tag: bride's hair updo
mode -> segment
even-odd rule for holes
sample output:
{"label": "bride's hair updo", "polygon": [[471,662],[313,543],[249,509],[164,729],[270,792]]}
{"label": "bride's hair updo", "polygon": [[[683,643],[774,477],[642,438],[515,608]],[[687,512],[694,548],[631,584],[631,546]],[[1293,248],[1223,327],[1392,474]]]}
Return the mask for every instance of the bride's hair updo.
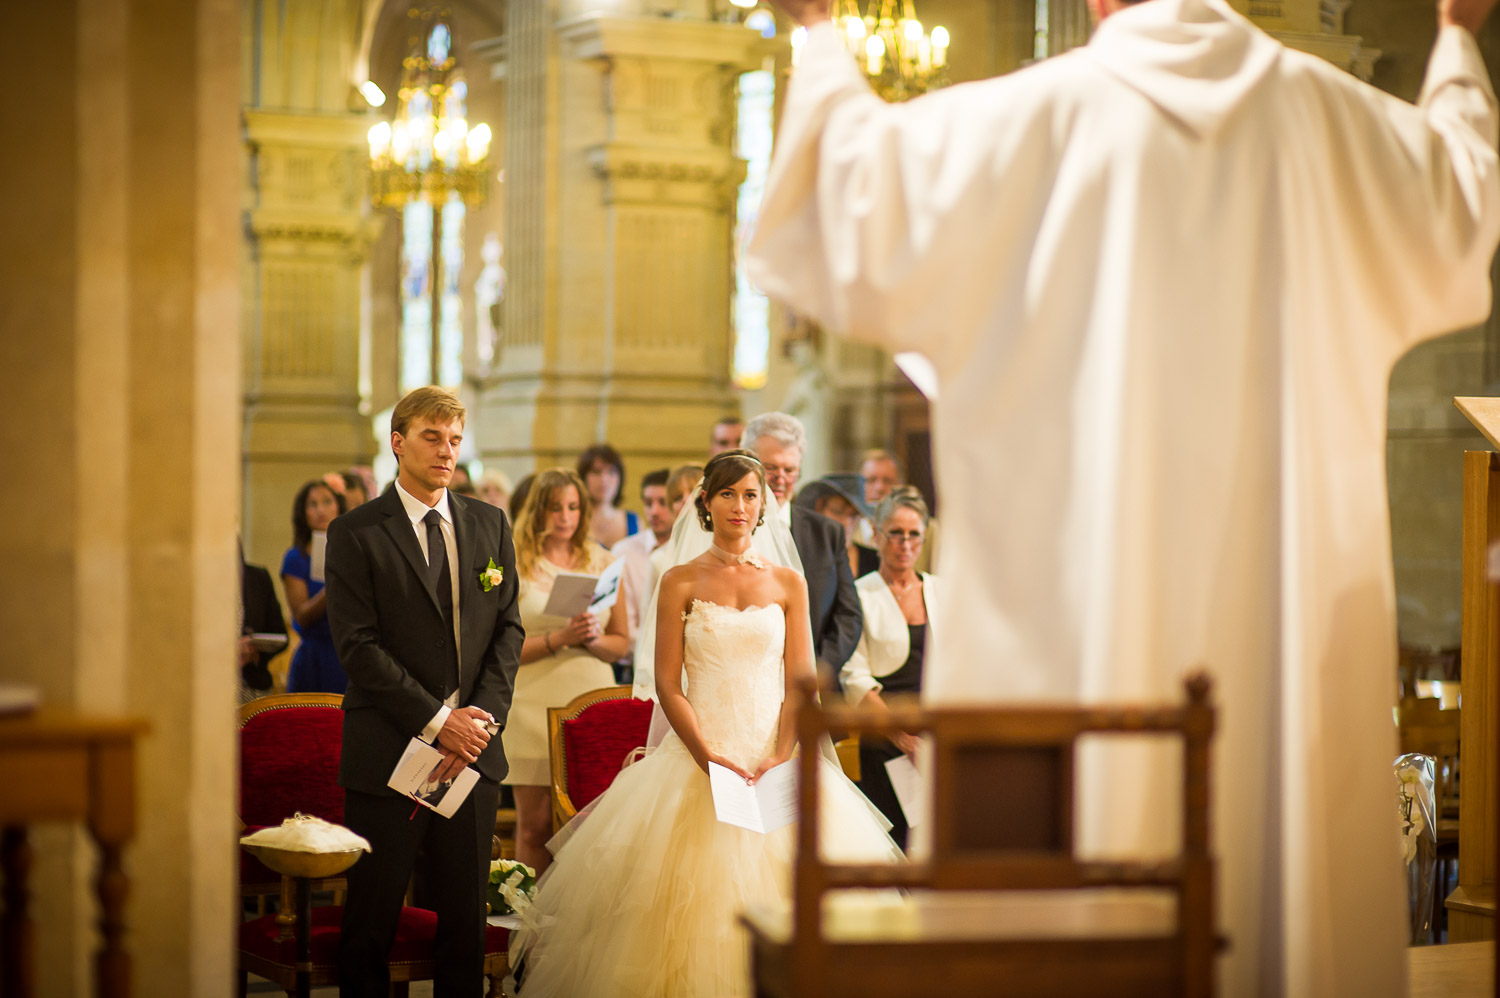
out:
{"label": "bride's hair updo", "polygon": [[703,530],[712,531],[712,523],[707,508],[708,498],[722,490],[739,482],[748,474],[754,474],[758,481],[761,493],[760,509],[756,527],[764,524],[766,482],[764,469],[760,461],[749,451],[740,449],[723,452],[709,460],[704,468],[701,491],[695,501],[698,520]]}

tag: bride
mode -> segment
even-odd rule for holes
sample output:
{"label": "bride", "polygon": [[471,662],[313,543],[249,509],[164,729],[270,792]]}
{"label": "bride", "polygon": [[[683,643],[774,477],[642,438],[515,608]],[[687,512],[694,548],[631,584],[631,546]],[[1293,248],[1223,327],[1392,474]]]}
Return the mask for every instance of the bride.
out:
{"label": "bride", "polygon": [[[795,826],[764,835],[716,820],[706,767],[717,762],[753,784],[767,769],[791,758],[796,746],[790,689],[814,672],[806,586],[794,569],[769,563],[751,544],[752,533],[768,519],[764,469],[747,451],[730,451],[710,460],[694,502],[698,528],[713,535],[707,551],[666,571],[656,592],[655,688],[671,729],[651,755],[623,771],[563,844],[540,884],[530,928],[519,933],[514,950],[522,998],[617,996],[725,996],[750,994],[746,941],[735,917],[748,906],[789,900]],[[830,762],[820,807],[825,855],[841,861],[894,861],[900,857],[883,819]]]}

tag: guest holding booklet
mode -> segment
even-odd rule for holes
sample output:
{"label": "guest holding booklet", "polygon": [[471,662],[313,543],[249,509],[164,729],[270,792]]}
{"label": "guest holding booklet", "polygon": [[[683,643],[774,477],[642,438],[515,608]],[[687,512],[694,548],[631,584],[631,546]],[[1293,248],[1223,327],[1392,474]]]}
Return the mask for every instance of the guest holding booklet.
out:
{"label": "guest holding booklet", "polygon": [[[788,899],[796,828],[778,823],[786,799],[741,801],[742,820],[772,829],[765,833],[717,819],[709,770],[758,786],[796,751],[791,689],[814,673],[807,593],[788,526],[777,516],[760,461],[745,451],[729,451],[708,461],[701,488],[672,531],[670,567],[649,604],[655,613],[655,691],[672,729],[646,758],[622,771],[586,817],[565,827],[554,865],[540,881],[531,927],[518,933],[512,953],[524,997],[607,995],[617,998],[693,998],[750,995],[745,938],[735,919],[741,910]],[[842,862],[895,862],[900,856],[878,812],[840,772],[830,753],[824,759],[820,816],[825,854]],[[752,548],[751,535],[759,528],[773,536]]]}
{"label": "guest holding booklet", "polygon": [[[920,693],[935,589],[933,576],[915,570],[923,548],[930,513],[916,489],[898,487],[878,503],[874,516],[879,569],[855,582],[864,617],[864,630],[855,651],[841,671],[841,685],[847,701],[886,710],[885,695]],[[891,835],[905,850],[909,825],[888,773],[887,763],[902,756],[914,759],[918,740],[903,731],[890,740],[876,736],[860,737],[860,788],[893,824]]]}
{"label": "guest holding booklet", "polygon": [[525,633],[509,719],[502,736],[510,771],[505,782],[512,786],[517,814],[516,858],[541,873],[552,860],[545,844],[551,835],[550,766],[546,709],[563,706],[582,693],[615,684],[612,664],[629,651],[629,629],[624,601],[618,600],[600,612],[583,611],[566,618],[548,612],[554,584],[561,573],[599,576],[615,559],[590,536],[592,502],[581,478],[570,469],[556,468],[536,474],[516,525],[516,556],[520,586],[519,607]]}

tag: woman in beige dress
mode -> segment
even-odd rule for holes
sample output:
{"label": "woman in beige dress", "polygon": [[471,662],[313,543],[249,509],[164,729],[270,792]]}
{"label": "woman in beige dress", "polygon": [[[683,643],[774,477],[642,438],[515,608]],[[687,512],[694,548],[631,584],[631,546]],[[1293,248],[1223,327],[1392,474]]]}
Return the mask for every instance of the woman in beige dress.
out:
{"label": "woman in beige dress", "polygon": [[629,647],[629,632],[623,592],[610,609],[597,614],[586,611],[571,619],[543,614],[559,572],[598,575],[614,558],[590,537],[591,502],[581,479],[569,469],[557,468],[536,475],[515,529],[517,567],[520,586],[519,607],[526,634],[509,715],[502,736],[509,772],[504,782],[512,786],[517,810],[517,858],[541,873],[552,860],[545,844],[551,835],[550,774],[547,708],[565,705],[579,694],[615,684],[611,663],[623,657]]}

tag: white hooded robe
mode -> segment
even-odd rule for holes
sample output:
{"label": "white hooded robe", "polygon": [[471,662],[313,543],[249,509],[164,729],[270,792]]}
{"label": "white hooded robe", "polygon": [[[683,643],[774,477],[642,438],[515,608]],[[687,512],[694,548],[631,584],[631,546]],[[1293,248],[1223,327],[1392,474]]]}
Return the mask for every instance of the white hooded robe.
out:
{"label": "white hooded robe", "polygon": [[[931,702],[1181,699],[1183,674],[1207,665],[1221,712],[1212,775],[1220,928],[1231,940],[1218,972],[1224,995],[1367,998],[1405,995],[1404,903],[1392,784],[1395,623],[1384,461],[1388,374],[1396,358],[1420,338],[1483,321],[1490,307],[1489,267],[1500,227],[1495,100],[1473,36],[1455,27],[1439,33],[1419,107],[1367,87],[1322,60],[1284,48],[1217,0],[1151,0],[1106,18],[1089,45],[1013,74],[890,106],[873,96],[831,25],[810,30],[791,83],[749,263],[752,279],[771,296],[851,337],[929,357],[938,373],[934,453],[945,535],[941,561],[943,657],[928,664],[926,695]],[[1095,853],[1177,849],[1177,772],[1119,752],[1084,773],[1081,842]]]}

